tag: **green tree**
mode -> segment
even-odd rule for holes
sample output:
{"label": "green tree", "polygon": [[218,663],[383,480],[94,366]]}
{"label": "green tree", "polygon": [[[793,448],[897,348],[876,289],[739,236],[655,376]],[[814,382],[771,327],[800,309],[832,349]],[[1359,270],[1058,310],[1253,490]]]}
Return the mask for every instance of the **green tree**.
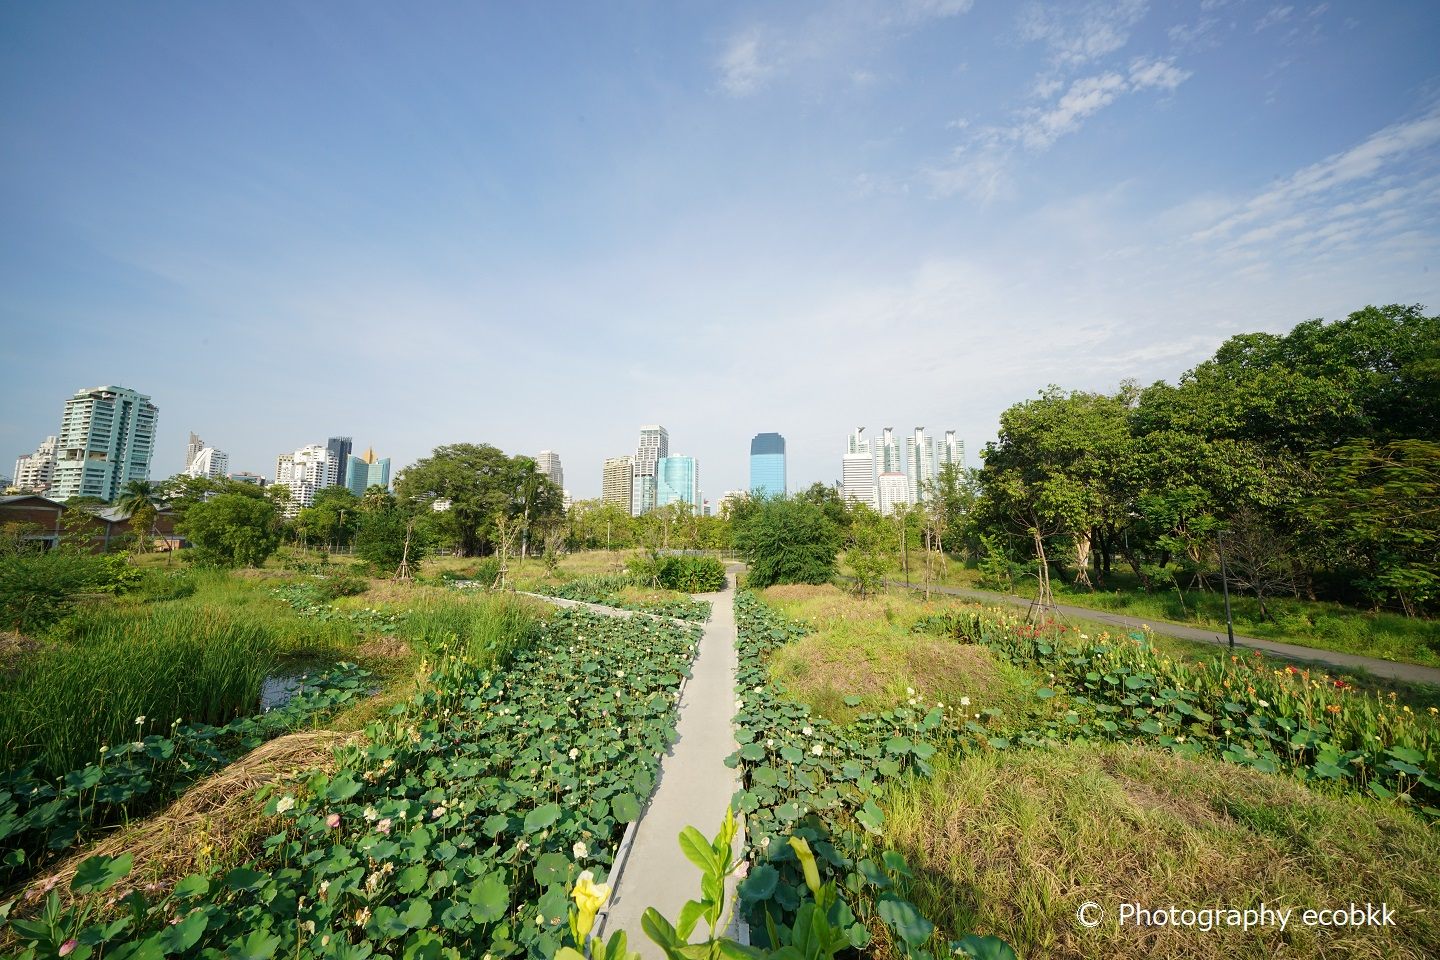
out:
{"label": "green tree", "polygon": [[280,543],[279,515],[274,503],[267,499],[226,492],[191,506],[177,529],[192,545],[194,559],[199,562],[225,567],[242,566],[260,566],[275,550]]}
{"label": "green tree", "polygon": [[498,540],[496,519],[503,516],[518,529],[539,521],[557,519],[563,512],[561,491],[537,470],[529,457],[509,457],[493,445],[455,444],[437,447],[429,457],[423,458],[401,472],[395,484],[397,500],[407,509],[419,512],[433,509],[434,516],[427,518],[445,540],[455,544],[462,556],[473,556],[494,551]]}
{"label": "green tree", "polygon": [[296,531],[304,536],[306,541],[313,544],[323,543],[335,548],[348,546],[352,541],[359,522],[361,502],[349,488],[341,486],[331,486],[317,492],[311,506],[301,510],[295,520]]}
{"label": "green tree", "polygon": [[128,518],[136,552],[147,552],[155,536],[155,523],[160,508],[164,502],[164,490],[161,485],[142,479],[134,479],[127,482],[114,503]]}
{"label": "green tree", "polygon": [[[406,536],[412,519],[399,508],[364,510],[360,513],[354,540],[355,555],[367,562],[377,574],[394,574],[406,556]],[[411,567],[416,567],[432,552],[423,526],[415,523],[410,532],[410,542],[408,558]]]}
{"label": "green tree", "polygon": [[865,504],[857,504],[853,510],[848,536],[848,547],[844,559],[854,575],[855,590],[863,597],[881,590],[886,575],[893,567],[897,551],[897,543],[887,523],[878,513]]}
{"label": "green tree", "polygon": [[827,583],[834,577],[837,553],[841,544],[841,534],[822,506],[812,500],[799,497],[780,496],[750,498],[737,506],[732,519],[734,544],[750,565],[746,580],[750,585],[762,587],[778,583]]}

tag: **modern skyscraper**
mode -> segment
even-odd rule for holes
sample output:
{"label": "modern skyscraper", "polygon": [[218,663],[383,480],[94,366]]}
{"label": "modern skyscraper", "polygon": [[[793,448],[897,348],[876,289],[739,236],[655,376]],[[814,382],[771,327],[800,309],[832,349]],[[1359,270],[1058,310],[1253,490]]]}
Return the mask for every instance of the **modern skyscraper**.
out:
{"label": "modern skyscraper", "polygon": [[338,473],[330,447],[312,444],[277,457],[276,483],[285,485],[290,489],[291,499],[285,512],[287,517],[293,517],[299,510],[312,505],[317,492],[331,484],[327,481]]}
{"label": "modern skyscraper", "polygon": [[942,467],[952,464],[962,471],[966,468],[964,441],[956,438],[956,431],[947,429],[939,449],[938,454],[937,474]]}
{"label": "modern skyscraper", "polygon": [[658,460],[669,456],[668,431],[661,425],[648,425],[642,427],[635,457],[632,463],[632,515],[640,515],[656,506],[656,472]]}
{"label": "modern skyscraper", "polygon": [[388,490],[390,477],[390,458],[377,459],[373,448],[368,448],[363,456],[350,455],[345,472],[347,478],[346,486],[356,497],[363,497],[367,489],[372,486],[379,486]]}
{"label": "modern skyscraper", "polygon": [[850,502],[863,503],[873,508],[877,508],[875,480],[875,462],[872,456],[870,442],[864,435],[865,427],[857,427],[850,436],[847,451],[842,458],[842,490],[844,498]]}
{"label": "modern skyscraper", "polygon": [[607,504],[614,504],[624,509],[627,514],[633,514],[632,504],[633,492],[632,458],[627,456],[612,458],[607,458],[604,462],[602,484],[602,501]]}
{"label": "modern skyscraper", "polygon": [[95,496],[112,502],[129,481],[147,479],[153,450],[158,410],[149,397],[130,389],[111,385],[82,389],[66,402],[59,437],[53,485],[49,495],[62,501],[77,496]]}
{"label": "modern skyscraper", "polygon": [[750,491],[753,496],[779,496],[786,492],[786,474],[785,439],[779,433],[759,433],[752,439],[750,453]]}
{"label": "modern skyscraper", "polygon": [[905,474],[897,472],[887,472],[879,475],[877,479],[877,488],[878,508],[881,515],[890,516],[897,506],[909,505],[910,484]]}
{"label": "modern skyscraper", "polygon": [[191,459],[190,463],[185,472],[188,476],[215,479],[225,476],[228,466],[228,455],[224,452],[212,447],[207,446],[198,451]]}
{"label": "modern skyscraper", "polygon": [[535,458],[537,470],[548,477],[557,488],[564,489],[563,470],[559,455],[549,450],[542,450]]}
{"label": "modern skyscraper", "polygon": [[40,494],[47,493],[53,484],[56,463],[58,438],[50,435],[42,442],[34,453],[21,455],[17,460],[14,467],[13,486],[23,491]]}
{"label": "modern skyscraper", "polygon": [[700,506],[700,493],[698,475],[698,465],[694,458],[686,456],[661,457],[657,462],[655,507],[660,507],[679,502],[688,504],[693,508]]}
{"label": "modern skyscraper", "polygon": [[875,452],[877,474],[892,473],[905,473],[905,466],[900,445],[894,436],[894,427],[884,427]]}
{"label": "modern skyscraper", "polygon": [[923,503],[927,498],[929,485],[934,479],[936,471],[935,449],[933,438],[927,436],[924,427],[915,427],[912,436],[906,438],[906,458],[908,465],[908,474],[911,488],[910,503]]}
{"label": "modern skyscraper", "polygon": [[322,486],[329,486],[346,485],[347,479],[346,472],[353,445],[353,437],[330,437],[327,441],[326,448],[330,455],[333,466],[333,472],[327,475]]}
{"label": "modern skyscraper", "polygon": [[185,461],[184,472],[188,473],[196,457],[205,446],[203,441],[195,432],[190,432]]}

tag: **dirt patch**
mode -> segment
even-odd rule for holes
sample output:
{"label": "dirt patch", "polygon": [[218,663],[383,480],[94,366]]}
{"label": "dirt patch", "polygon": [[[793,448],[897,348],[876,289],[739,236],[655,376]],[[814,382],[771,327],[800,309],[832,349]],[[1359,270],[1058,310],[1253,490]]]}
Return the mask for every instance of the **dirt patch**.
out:
{"label": "dirt patch", "polygon": [[112,901],[137,888],[163,888],[213,863],[237,861],[273,828],[254,797],[260,788],[294,782],[315,772],[335,769],[334,750],[361,739],[359,734],[315,731],[291,734],[265,743],[223,770],[197,783],[163,812],[125,828],[71,856],[46,875],[28,884],[23,899],[33,910],[52,888],[60,890],[63,898],[79,864],[95,855],[117,856],[128,851],[135,857],[131,874],[105,894]]}
{"label": "dirt patch", "polygon": [[359,645],[354,651],[356,656],[368,659],[403,659],[409,656],[411,652],[410,646],[406,641],[394,636],[384,636],[372,638]]}
{"label": "dirt patch", "polygon": [[38,649],[40,643],[17,632],[0,631],[0,675],[13,674],[18,672],[23,657]]}

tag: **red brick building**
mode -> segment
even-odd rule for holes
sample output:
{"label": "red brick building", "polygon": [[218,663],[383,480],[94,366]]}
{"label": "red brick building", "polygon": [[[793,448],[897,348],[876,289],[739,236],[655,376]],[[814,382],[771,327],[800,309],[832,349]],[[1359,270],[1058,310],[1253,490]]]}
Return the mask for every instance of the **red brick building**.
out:
{"label": "red brick building", "polygon": [[[69,508],[65,503],[34,494],[0,496],[0,530],[14,534],[27,541],[40,543],[46,550],[63,542],[82,546],[94,552],[105,552],[128,542],[131,531],[130,519],[115,507],[88,508],[84,507]],[[162,549],[184,544],[174,531],[176,517],[169,508],[162,507],[157,515],[154,526],[155,548]]]}

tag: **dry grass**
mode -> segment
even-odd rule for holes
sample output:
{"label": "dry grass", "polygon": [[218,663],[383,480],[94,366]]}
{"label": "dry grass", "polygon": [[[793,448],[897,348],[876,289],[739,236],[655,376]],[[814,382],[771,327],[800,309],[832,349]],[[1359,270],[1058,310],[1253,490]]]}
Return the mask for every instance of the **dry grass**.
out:
{"label": "dry grass", "polygon": [[129,876],[106,893],[112,901],[137,888],[168,887],[189,874],[220,864],[239,863],[255,852],[258,841],[272,829],[272,823],[263,816],[256,794],[260,789],[291,783],[315,772],[334,770],[336,749],[357,742],[358,734],[327,731],[298,732],[267,742],[228,767],[194,785],[165,811],[126,827],[70,857],[28,885],[22,902],[34,907],[52,887],[65,894],[78,866],[87,858],[98,855],[115,856],[131,852],[135,864]]}
{"label": "dry grass", "polygon": [[[917,875],[907,892],[951,936],[971,929],[1003,936],[1024,956],[1063,958],[1382,957],[1429,958],[1440,939],[1440,849],[1434,829],[1404,810],[1358,797],[1320,794],[1287,777],[1261,774],[1218,761],[1190,760],[1136,746],[1075,743],[1058,749],[984,753],[941,761],[934,779],[894,787],[887,800],[886,842],[905,853]],[[1162,908],[1255,907],[1297,908],[1289,927],[1252,930],[1119,926],[1114,919],[1122,901]],[[1387,929],[1302,927],[1299,912],[1351,903],[1389,903],[1398,924]],[[1107,919],[1093,931],[1079,926],[1074,913],[1088,899],[1101,904]]]}

